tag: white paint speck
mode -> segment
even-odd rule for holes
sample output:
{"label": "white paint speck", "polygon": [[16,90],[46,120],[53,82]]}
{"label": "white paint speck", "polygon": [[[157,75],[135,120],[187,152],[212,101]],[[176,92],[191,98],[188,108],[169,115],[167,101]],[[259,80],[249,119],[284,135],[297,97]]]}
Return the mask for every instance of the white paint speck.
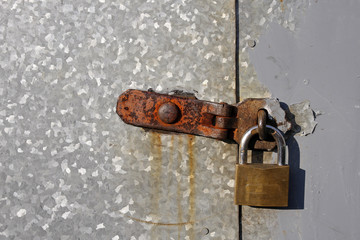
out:
{"label": "white paint speck", "polygon": [[92,175],[93,177],[97,177],[99,174],[98,175],[98,170],[97,170],[93,172]]}
{"label": "white paint speck", "polygon": [[77,94],[79,95],[83,94],[87,94],[87,91],[85,89],[82,89],[78,90]]}
{"label": "white paint speck", "polygon": [[125,10],[127,8],[122,4],[120,4],[119,7],[120,10]]}
{"label": "white paint speck", "polygon": [[77,171],[82,175],[86,174],[86,169],[82,168],[81,168]]}
{"label": "white paint speck", "polygon": [[26,103],[29,96],[30,95],[24,94],[24,96],[20,99],[19,103],[21,104],[25,104]]}
{"label": "white paint speck", "polygon": [[213,56],[215,56],[215,53],[214,52],[210,52],[208,53],[203,57],[206,59],[208,59],[212,57]]}
{"label": "white paint speck", "polygon": [[13,129],[12,127],[8,128],[9,127],[5,127],[4,130],[5,133],[9,135],[12,133]]}
{"label": "white paint speck", "polygon": [[125,214],[129,212],[129,205],[127,205],[127,206],[121,209],[120,212],[123,214]]}
{"label": "white paint speck", "polygon": [[133,69],[133,74],[135,75],[139,72],[141,71],[141,67],[142,65],[139,60],[138,58],[135,58],[136,63],[137,61],[135,69]]}
{"label": "white paint speck", "polygon": [[241,67],[243,67],[247,68],[248,67],[248,63],[246,62],[242,62],[240,63]]}
{"label": "white paint speck", "polygon": [[184,81],[190,81],[191,79],[191,74],[189,73],[187,73],[184,79]]}
{"label": "white paint speck", "polygon": [[168,30],[170,33],[172,31],[172,27],[170,22],[166,22],[164,25]]}
{"label": "white paint speck", "polygon": [[66,146],[65,145],[64,150],[70,153],[75,151],[76,150],[80,147],[80,143],[76,143],[78,144],[71,144],[68,146]]}
{"label": "white paint speck", "polygon": [[88,8],[88,12],[91,13],[95,13],[95,8],[96,7],[92,6]]}
{"label": "white paint speck", "polygon": [[147,25],[144,23],[140,25],[139,28],[140,30],[144,30],[145,29]]}
{"label": "white paint speck", "polygon": [[105,227],[103,223],[101,223],[97,225],[96,230],[100,229],[104,229]]}
{"label": "white paint speck", "polygon": [[52,33],[50,33],[45,36],[45,40],[48,42],[52,41],[56,38],[55,37]]}
{"label": "white paint speck", "polygon": [[262,17],[259,22],[260,27],[261,26],[265,24],[264,23],[266,22],[266,19],[263,17]]}
{"label": "white paint speck", "polygon": [[11,115],[5,119],[10,123],[15,123],[15,116],[14,115]]}
{"label": "white paint speck", "polygon": [[119,240],[120,239],[118,235],[117,235],[113,237],[112,240]]}
{"label": "white paint speck", "polygon": [[230,187],[234,187],[234,180],[232,179],[228,181],[227,185]]}
{"label": "white paint speck", "polygon": [[69,63],[73,61],[73,58],[72,57],[68,57],[66,60],[67,63]]}
{"label": "white paint speck", "polygon": [[203,42],[204,45],[208,45],[209,43],[208,39],[206,38],[208,37],[204,37]]}
{"label": "white paint speck", "polygon": [[27,212],[26,209],[21,209],[17,212],[17,216],[20,217],[22,217],[26,215]]}
{"label": "white paint speck", "polygon": [[70,211],[63,213],[62,216],[63,219],[67,219],[70,214]]}
{"label": "white paint speck", "polygon": [[156,88],[156,91],[159,92],[163,90],[164,89],[160,86],[162,85],[158,85]]}

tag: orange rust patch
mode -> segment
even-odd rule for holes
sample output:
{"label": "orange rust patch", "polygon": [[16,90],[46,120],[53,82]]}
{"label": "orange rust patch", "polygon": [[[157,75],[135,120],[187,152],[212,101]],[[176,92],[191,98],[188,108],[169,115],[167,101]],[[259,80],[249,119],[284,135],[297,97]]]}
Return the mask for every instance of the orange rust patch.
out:
{"label": "orange rust patch", "polygon": [[[129,89],[120,95],[117,103],[116,112],[125,123],[137,126],[154,129],[200,135],[213,138],[224,140],[228,139],[228,129],[219,128],[213,125],[213,120],[215,116],[230,117],[232,113],[237,109],[233,106],[223,103],[216,103],[170,95],[161,94],[152,92]],[[162,105],[168,103],[172,103],[179,109],[178,120],[171,124],[163,122],[159,116],[159,110]]]}

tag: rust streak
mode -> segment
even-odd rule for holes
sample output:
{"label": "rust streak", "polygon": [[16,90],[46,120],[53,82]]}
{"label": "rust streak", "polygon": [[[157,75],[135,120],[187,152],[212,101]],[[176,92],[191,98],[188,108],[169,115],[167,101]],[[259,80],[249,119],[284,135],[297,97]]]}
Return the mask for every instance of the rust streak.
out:
{"label": "rust streak", "polygon": [[165,223],[157,222],[147,221],[140,219],[128,216],[125,216],[132,220],[143,223],[150,224],[158,226],[183,226],[189,224],[195,224],[192,222],[187,222],[171,223]]}
{"label": "rust streak", "polygon": [[[150,132],[151,148],[151,154],[153,158],[150,164],[151,168],[152,193],[150,209],[152,214],[156,216],[160,215],[159,203],[161,194],[161,187],[162,161],[162,148],[161,137],[160,133],[154,132]],[[150,239],[155,239],[156,235],[155,231],[155,227],[151,232],[152,238]]]}
{"label": "rust streak", "polygon": [[280,0],[281,5],[281,9],[283,13],[285,9],[283,0]]}
{"label": "rust streak", "polygon": [[[194,136],[189,135],[188,138],[188,146],[189,166],[189,185],[190,189],[189,204],[189,222],[195,222],[196,215],[195,202],[195,175],[196,163],[194,155]],[[189,234],[190,235],[190,239],[195,240],[195,234],[194,223]]]}
{"label": "rust streak", "polygon": [[169,157],[168,174],[169,177],[168,180],[170,183],[170,175],[169,173],[173,170],[174,154],[174,135],[171,135],[170,146]]}
{"label": "rust streak", "polygon": [[[181,179],[180,177],[180,181],[177,182],[177,199],[178,217],[178,222],[182,222],[183,221],[182,219],[183,217],[181,199],[182,199],[181,194]],[[182,159],[182,155],[180,150],[179,152],[178,166],[178,170],[180,173],[181,169],[180,167],[181,165]],[[178,139],[178,148],[182,148],[183,144],[182,137],[181,135]],[[182,228],[180,224],[178,227],[178,240],[180,240],[181,232]]]}

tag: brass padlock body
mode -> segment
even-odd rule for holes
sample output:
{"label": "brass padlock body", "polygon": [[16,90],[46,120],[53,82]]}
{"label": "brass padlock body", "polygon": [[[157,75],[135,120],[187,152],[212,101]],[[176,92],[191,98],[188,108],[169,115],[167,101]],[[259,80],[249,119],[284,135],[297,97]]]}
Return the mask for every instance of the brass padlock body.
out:
{"label": "brass padlock body", "polygon": [[235,204],[238,205],[259,206],[266,207],[284,207],[288,206],[289,171],[289,165],[280,166],[275,164],[261,164],[255,163],[253,164],[236,164],[235,195]]}
{"label": "brass padlock body", "polygon": [[241,140],[240,157],[240,162],[236,164],[235,185],[235,197],[234,201],[236,205],[243,205],[265,207],[284,207],[288,206],[289,171],[289,166],[285,164],[286,143],[280,130],[266,124],[266,128],[272,131],[271,133],[277,144],[278,155],[277,164],[271,164],[247,163],[247,154],[248,144],[252,136],[258,133],[258,127],[256,126],[249,129],[244,135]]}

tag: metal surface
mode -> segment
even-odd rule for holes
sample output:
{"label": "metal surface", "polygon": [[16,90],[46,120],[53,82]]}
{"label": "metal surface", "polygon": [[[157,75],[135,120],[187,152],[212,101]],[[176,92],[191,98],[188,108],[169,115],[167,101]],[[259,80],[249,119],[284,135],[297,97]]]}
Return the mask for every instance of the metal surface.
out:
{"label": "metal surface", "polygon": [[[117,113],[125,123],[141,127],[203,136],[231,142],[239,143],[241,136],[253,125],[260,124],[262,135],[264,140],[253,139],[250,149],[272,150],[276,143],[271,139],[266,138],[266,133],[262,126],[267,123],[267,116],[265,108],[268,107],[268,99],[247,99],[234,106],[224,103],[217,103],[205,101],[173,95],[160,94],[152,91],[128,90],[119,96],[117,104]],[[277,122],[275,118],[269,118],[268,124],[278,127],[287,124],[287,121]]]}
{"label": "metal surface", "polygon": [[264,164],[254,163],[252,164],[236,164],[235,181],[235,193],[234,203],[237,205],[241,205],[261,207],[288,207],[289,172],[289,166],[280,166],[276,164]]}
{"label": "metal surface", "polygon": [[176,104],[175,104],[171,102],[168,102],[161,105],[158,110],[158,115],[160,120],[165,123],[170,124],[175,123],[181,116],[180,110],[179,109]]}
{"label": "metal surface", "polygon": [[238,164],[236,164],[235,183],[235,195],[234,202],[238,205],[243,205],[263,207],[284,207],[288,206],[289,174],[289,166],[285,164],[285,156],[286,144],[282,132],[272,126],[266,125],[266,128],[270,130],[272,135],[276,142],[278,150],[277,163],[271,164],[247,163],[248,145],[252,136],[259,133],[260,128],[257,125],[247,130],[241,139],[240,160]]}
{"label": "metal surface", "polygon": [[[285,140],[281,131],[274,127],[266,124],[266,128],[271,131],[269,131],[276,143],[277,149],[277,165],[281,166],[286,164],[285,163],[286,149],[286,145]],[[254,126],[249,129],[245,133],[242,138],[240,144],[240,158],[239,163],[242,164],[247,163],[247,156],[248,146],[251,139],[254,135],[259,134],[259,132],[260,128],[258,126]]]}
{"label": "metal surface", "polygon": [[267,114],[265,110],[264,109],[260,109],[258,112],[258,126],[259,128],[258,133],[260,140],[265,140],[266,136],[267,136],[266,127]]}
{"label": "metal surface", "polygon": [[150,1],[138,0],[124,1],[88,0],[66,1],[23,1],[0,1],[0,239],[73,240],[134,240],[179,239],[198,240],[237,239],[239,227],[237,209],[233,204],[233,178],[237,146],[210,139],[184,135],[169,135],[147,131],[124,124],[116,113],[114,104],[120,93],[130,88],[148,89],[152,88],[156,91],[169,91],[175,88],[195,94],[200,98],[216,102],[235,102],[234,86],[234,4],[230,1],[172,1],[162,0]]}
{"label": "metal surface", "polygon": [[[322,239],[343,240],[359,240],[360,204],[359,206],[360,192],[359,184],[360,178],[360,144],[358,125],[360,117],[360,74],[359,70],[360,60],[359,50],[360,1],[355,0],[343,1],[274,1],[275,7],[263,1],[245,0],[241,5],[242,11],[239,15],[244,18],[240,23],[244,41],[246,36],[258,37],[256,47],[241,53],[241,61],[249,65],[239,70],[243,76],[241,97],[266,97],[266,94],[258,96],[262,92],[259,86],[265,86],[268,92],[289,104],[296,104],[296,121],[301,127],[298,135],[287,140],[289,153],[290,167],[289,207],[285,209],[263,209],[247,207],[242,207],[243,240],[267,240],[271,239],[284,240]],[[266,21],[262,26],[258,24],[263,17]],[[314,114],[318,123],[314,130]],[[285,4],[282,11],[280,7],[281,3]],[[292,24],[294,29],[288,29]],[[252,17],[246,19],[247,14]],[[244,58],[248,55],[249,59]]]}
{"label": "metal surface", "polygon": [[[216,124],[216,118],[227,119],[234,115],[236,108],[225,103],[216,103],[181,97],[155,93],[154,92],[135,90],[128,90],[119,97],[117,105],[117,113],[125,123],[137,126],[162,130],[186,133],[224,140],[229,140],[229,130],[224,128],[219,128]],[[164,105],[170,103],[174,105],[179,109],[179,114],[175,114],[178,119],[172,123],[167,123],[161,120],[161,115],[160,110]]]}

